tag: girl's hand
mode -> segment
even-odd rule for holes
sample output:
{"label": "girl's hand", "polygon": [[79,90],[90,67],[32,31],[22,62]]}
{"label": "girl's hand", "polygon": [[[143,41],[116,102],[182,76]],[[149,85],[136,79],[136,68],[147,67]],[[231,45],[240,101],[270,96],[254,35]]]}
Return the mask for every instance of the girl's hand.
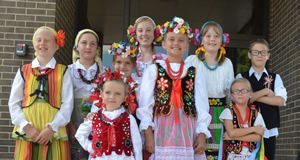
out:
{"label": "girl's hand", "polygon": [[146,129],[145,132],[145,149],[150,153],[154,153],[155,149],[154,135],[151,127],[148,127],[147,131]]}
{"label": "girl's hand", "polygon": [[36,139],[36,142],[40,144],[47,144],[52,136],[54,135],[54,132],[50,126],[48,126],[42,130]]}
{"label": "girl's hand", "polygon": [[199,154],[203,154],[205,152],[206,146],[206,135],[202,133],[200,133],[197,137],[195,143],[194,142],[194,147],[195,153]]}
{"label": "girl's hand", "polygon": [[36,139],[40,133],[38,129],[34,128],[32,125],[28,124],[23,128],[25,129],[23,129],[26,134],[26,136],[33,140],[35,143],[36,141]]}

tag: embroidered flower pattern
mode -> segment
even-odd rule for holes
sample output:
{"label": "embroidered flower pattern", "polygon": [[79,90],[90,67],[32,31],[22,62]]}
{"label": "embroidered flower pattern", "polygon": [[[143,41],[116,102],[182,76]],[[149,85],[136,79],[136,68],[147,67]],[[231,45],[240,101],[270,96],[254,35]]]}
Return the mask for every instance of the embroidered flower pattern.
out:
{"label": "embroidered flower pattern", "polygon": [[167,80],[162,77],[158,80],[157,79],[158,88],[159,88],[163,91],[168,88],[168,83],[167,85],[168,80]]}
{"label": "embroidered flower pattern", "polygon": [[270,89],[271,87],[271,85],[273,81],[273,79],[271,75],[270,75],[266,77],[265,76],[265,80],[264,85],[265,87]]}
{"label": "embroidered flower pattern", "polygon": [[212,106],[223,106],[224,105],[222,101],[219,100],[221,99],[215,98],[211,98],[213,99],[209,99],[209,105]]}
{"label": "embroidered flower pattern", "polygon": [[187,87],[188,90],[191,91],[193,90],[193,86],[194,84],[192,79],[188,79],[190,80],[186,81]]}

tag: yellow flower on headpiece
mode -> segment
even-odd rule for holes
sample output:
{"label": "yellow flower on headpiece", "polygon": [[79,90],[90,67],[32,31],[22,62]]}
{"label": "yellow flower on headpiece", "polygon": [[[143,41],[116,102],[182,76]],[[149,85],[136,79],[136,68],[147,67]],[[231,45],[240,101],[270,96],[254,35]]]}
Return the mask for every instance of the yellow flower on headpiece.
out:
{"label": "yellow flower on headpiece", "polygon": [[116,48],[118,48],[119,44],[117,43],[113,43],[113,47]]}

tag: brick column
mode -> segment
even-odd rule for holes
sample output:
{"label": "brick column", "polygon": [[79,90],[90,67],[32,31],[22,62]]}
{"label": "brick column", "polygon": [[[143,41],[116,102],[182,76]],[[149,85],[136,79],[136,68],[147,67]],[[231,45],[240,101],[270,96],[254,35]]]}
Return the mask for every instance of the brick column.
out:
{"label": "brick column", "polygon": [[280,108],[281,120],[281,127],[279,130],[279,135],[277,142],[276,159],[280,160],[295,159],[300,151],[300,4],[299,0],[284,1],[282,0],[270,0],[270,28],[269,37],[271,48],[271,60],[270,62],[271,70],[280,74],[288,93],[288,97],[287,106]]}

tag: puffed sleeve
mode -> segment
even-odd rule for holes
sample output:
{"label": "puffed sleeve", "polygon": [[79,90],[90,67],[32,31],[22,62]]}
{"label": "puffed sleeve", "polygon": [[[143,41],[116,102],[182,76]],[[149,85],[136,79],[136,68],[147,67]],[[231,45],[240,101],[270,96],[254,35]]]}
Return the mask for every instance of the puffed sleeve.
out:
{"label": "puffed sleeve", "polygon": [[92,141],[88,138],[90,134],[92,131],[92,122],[91,120],[87,118],[83,123],[81,123],[75,135],[75,137],[78,141],[79,143],[82,147],[84,149],[90,153],[93,153],[94,152],[92,146]]}
{"label": "puffed sleeve", "polygon": [[138,126],[135,119],[131,114],[130,116],[130,129],[131,135],[133,146],[134,152],[134,156],[136,160],[142,160],[142,143],[141,136],[139,131]]}
{"label": "puffed sleeve", "polygon": [[279,96],[283,98],[284,100],[284,106],[286,106],[287,97],[287,93],[286,88],[285,88],[282,80],[279,74],[276,74],[275,82],[274,86],[274,90],[275,96]]}
{"label": "puffed sleeve", "polygon": [[21,75],[20,68],[17,72],[13,82],[9,99],[8,103],[10,115],[12,122],[14,125],[19,126],[19,128],[18,133],[19,131],[22,135],[24,133],[23,130],[23,129],[26,125],[30,123],[30,122],[27,121],[25,116],[22,110],[21,104],[24,96],[24,81]]}
{"label": "puffed sleeve", "polygon": [[[64,126],[70,121],[70,119],[73,109],[73,102],[74,104],[73,98],[74,100],[73,93],[73,85],[71,77],[69,73],[66,73],[70,71],[66,71],[64,75],[62,89],[62,99],[61,106],[59,110],[55,116],[52,122],[49,123],[49,124],[55,132],[57,132],[59,127]],[[70,90],[71,88],[71,92]]]}
{"label": "puffed sleeve", "polygon": [[208,127],[211,121],[211,117],[209,113],[209,105],[208,100],[207,89],[205,84],[205,80],[202,74],[198,72],[200,71],[197,68],[196,73],[196,77],[195,82],[196,80],[195,89],[195,98],[197,114],[197,124],[196,133],[204,133],[208,139],[211,135],[208,129]]}
{"label": "puffed sleeve", "polygon": [[137,109],[137,113],[136,111],[137,116],[141,121],[140,126],[140,130],[145,130],[150,126],[154,127],[153,116],[153,107],[155,102],[154,99],[154,92],[155,82],[157,74],[157,68],[155,64],[152,64],[144,71],[141,84],[140,87],[139,93],[138,100],[139,107]]}

